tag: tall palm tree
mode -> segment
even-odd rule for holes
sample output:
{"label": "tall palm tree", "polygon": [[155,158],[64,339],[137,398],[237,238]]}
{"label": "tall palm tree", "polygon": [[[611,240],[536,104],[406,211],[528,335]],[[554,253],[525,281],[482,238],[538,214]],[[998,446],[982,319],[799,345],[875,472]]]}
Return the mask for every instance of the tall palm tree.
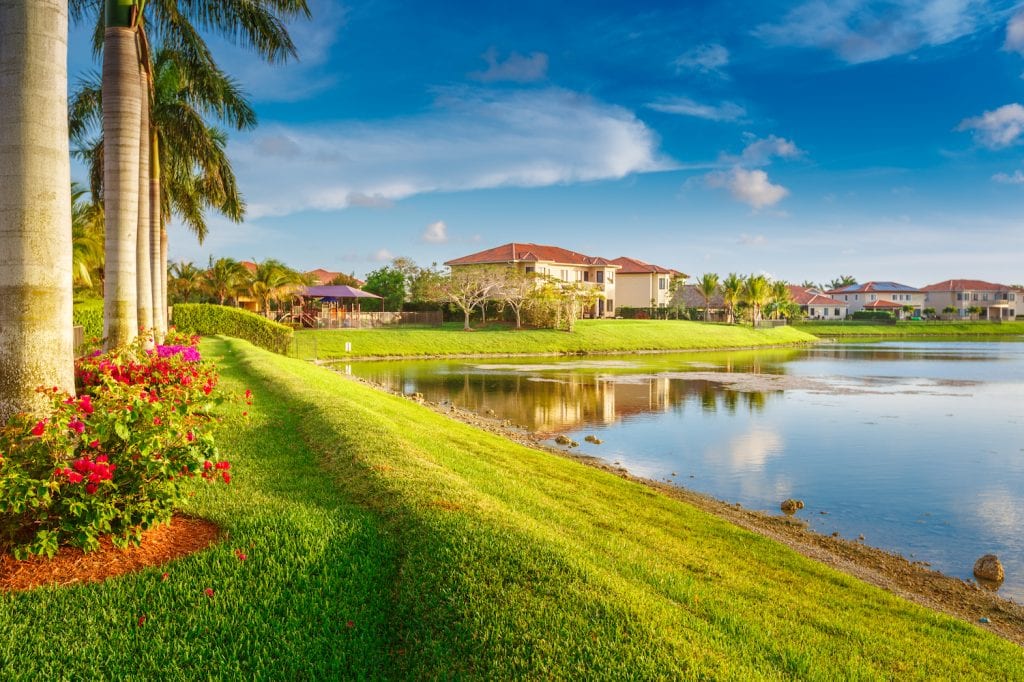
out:
{"label": "tall palm tree", "polygon": [[698,281],[697,286],[698,292],[703,296],[705,305],[703,320],[707,321],[710,299],[716,294],[719,284],[719,275],[716,273],[704,273]]}
{"label": "tall palm tree", "polygon": [[729,323],[735,323],[735,311],[740,299],[744,284],[744,277],[735,273],[730,273],[721,283],[723,299],[727,312]]}
{"label": "tall palm tree", "polygon": [[189,261],[180,261],[170,266],[170,278],[169,282],[172,290],[186,303],[190,302],[190,298],[193,292],[199,291],[203,287],[204,277],[204,272]]}
{"label": "tall palm tree", "polygon": [[[148,105],[139,68],[148,64],[150,57],[146,29],[188,55],[193,62],[213,65],[212,56],[196,26],[252,49],[269,62],[281,62],[297,54],[285,25],[285,20],[298,16],[310,17],[306,0],[222,0],[218,2],[180,3],[174,0],[69,0],[72,15],[77,21],[102,6],[94,37],[94,49],[103,51],[103,98],[107,103],[103,115],[104,138],[109,149],[104,162],[104,199],[110,227],[107,232],[107,263],[110,281],[105,299],[105,327],[110,327],[109,346],[129,340],[134,334],[138,292],[131,290],[138,258],[130,259],[130,250],[143,250],[134,229],[138,229],[138,161],[145,152],[141,144],[141,108]],[[161,275],[150,282],[154,300],[165,296],[162,285],[164,268],[153,269],[151,264],[162,258],[162,235],[155,234],[159,223],[150,219],[150,267]],[[151,152],[158,165],[160,150],[154,146]],[[159,197],[161,192],[150,189],[149,198]]]}
{"label": "tall palm tree", "polygon": [[771,318],[778,319],[787,310],[792,298],[790,292],[787,281],[781,280],[777,280],[770,283],[770,297]]}
{"label": "tall palm tree", "polygon": [[767,278],[763,275],[752,275],[746,278],[743,287],[742,294],[744,301],[751,307],[751,319],[753,326],[757,326],[761,319],[762,309],[769,300],[771,295],[771,286]]}
{"label": "tall palm tree", "polygon": [[40,385],[55,386],[74,393],[73,373],[70,174],[66,111],[68,6],[64,0],[35,0],[31,2],[0,0],[0,115],[0,292],[0,416],[0,424],[19,411],[42,410],[45,399],[34,390]]}
{"label": "tall palm tree", "polygon": [[230,258],[221,258],[214,262],[211,256],[209,267],[204,276],[205,278],[204,284],[207,291],[211,296],[217,299],[220,305],[224,305],[228,298],[234,297],[245,284],[248,274],[244,266],[239,262]]}

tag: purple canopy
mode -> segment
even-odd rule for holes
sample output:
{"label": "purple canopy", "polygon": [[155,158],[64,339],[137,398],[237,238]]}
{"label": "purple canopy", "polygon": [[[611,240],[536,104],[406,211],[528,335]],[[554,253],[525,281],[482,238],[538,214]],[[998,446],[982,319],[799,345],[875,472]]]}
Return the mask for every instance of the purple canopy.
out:
{"label": "purple canopy", "polygon": [[299,290],[299,296],[329,299],[375,298],[380,299],[383,297],[346,285],[325,285],[323,286],[309,286]]}

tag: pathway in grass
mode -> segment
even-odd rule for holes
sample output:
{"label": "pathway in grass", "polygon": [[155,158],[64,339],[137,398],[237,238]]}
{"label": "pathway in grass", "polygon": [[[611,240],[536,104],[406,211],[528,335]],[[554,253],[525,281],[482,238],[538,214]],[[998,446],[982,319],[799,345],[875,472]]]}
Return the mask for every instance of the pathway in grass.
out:
{"label": "pathway in grass", "polygon": [[232,389],[253,388],[256,398],[249,427],[225,432],[224,444],[236,474],[231,487],[207,487],[195,498],[194,511],[217,521],[231,536],[221,546],[171,565],[98,585],[3,596],[0,611],[0,669],[37,678],[106,675],[296,678],[578,677],[639,678],[1022,678],[1024,651],[974,627],[909,604],[702,512],[615,476],[506,441],[316,367],[261,351],[244,342],[215,340],[203,344],[204,354],[221,357],[225,385]]}

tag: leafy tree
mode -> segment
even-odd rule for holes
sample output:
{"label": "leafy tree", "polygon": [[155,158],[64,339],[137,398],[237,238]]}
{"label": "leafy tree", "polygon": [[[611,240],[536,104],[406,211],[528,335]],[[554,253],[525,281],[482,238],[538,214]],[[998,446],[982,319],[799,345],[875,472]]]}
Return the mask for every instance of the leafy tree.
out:
{"label": "leafy tree", "polygon": [[503,304],[512,309],[515,317],[515,329],[522,329],[522,311],[532,303],[533,295],[537,288],[536,273],[528,273],[512,266],[504,269],[496,275],[493,296]]}
{"label": "leafy tree", "polygon": [[71,188],[72,211],[72,271],[74,284],[92,289],[94,273],[102,272],[104,252],[103,235],[103,219],[102,204],[85,199],[86,190],[77,183],[72,181]]}
{"label": "leafy tree", "polygon": [[727,277],[723,279],[721,284],[724,304],[726,308],[729,323],[735,323],[735,314],[737,306],[740,301],[744,284],[744,277],[735,273],[730,273]]}
{"label": "leafy tree", "polygon": [[221,258],[214,262],[211,256],[209,267],[204,276],[204,287],[209,294],[223,306],[228,298],[235,297],[244,286],[248,276],[248,272],[240,262],[230,258]]}
{"label": "leafy tree", "polygon": [[354,287],[355,288],[362,286],[362,283],[355,277],[353,273],[348,274],[340,273],[329,282],[330,285],[342,286],[341,285]]}
{"label": "leafy tree", "polygon": [[407,279],[408,298],[411,303],[423,304],[441,303],[444,299],[444,293],[440,287],[446,276],[442,270],[438,269],[436,263],[432,263],[430,267],[417,269],[411,280]]}
{"label": "leafy tree", "polygon": [[390,311],[400,311],[406,295],[406,287],[405,276],[400,269],[390,266],[385,266],[368,274],[363,290],[379,295],[384,299],[384,309]]}
{"label": "leafy tree", "polygon": [[929,319],[934,319],[936,315],[936,309],[932,307],[926,307],[922,312],[925,317]]}
{"label": "leafy tree", "polygon": [[718,273],[704,273],[697,282],[697,289],[704,299],[704,314],[703,319],[707,321],[708,312],[710,300],[718,290],[720,279]]}
{"label": "leafy tree", "polygon": [[742,294],[744,302],[750,307],[751,313],[751,323],[756,327],[762,319],[762,309],[770,299],[771,295],[771,286],[767,278],[763,275],[752,275],[746,277],[743,287]]}
{"label": "leafy tree", "polygon": [[777,319],[786,314],[789,310],[792,299],[788,286],[788,283],[782,280],[778,280],[770,283],[769,306],[772,318]]}
{"label": "leafy tree", "polygon": [[475,308],[489,298],[494,287],[494,268],[490,266],[465,266],[452,269],[451,273],[440,282],[440,289],[444,296],[444,300],[454,305],[464,313],[464,331],[470,331],[470,315]]}
{"label": "leafy tree", "polygon": [[199,291],[203,288],[204,279],[204,272],[189,261],[181,261],[170,265],[170,281],[171,290],[185,303],[189,303],[192,293]]}

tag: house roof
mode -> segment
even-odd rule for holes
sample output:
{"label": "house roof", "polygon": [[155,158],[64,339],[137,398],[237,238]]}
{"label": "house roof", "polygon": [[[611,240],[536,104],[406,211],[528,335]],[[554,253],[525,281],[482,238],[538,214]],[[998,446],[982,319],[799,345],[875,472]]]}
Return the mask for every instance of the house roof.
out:
{"label": "house roof", "polygon": [[610,261],[613,264],[619,265],[620,269],[617,274],[621,275],[640,274],[668,274],[673,276],[688,277],[685,274],[677,270],[667,268],[657,265],[647,263],[638,259],[622,256]]}
{"label": "house roof", "polygon": [[239,263],[250,273],[255,273],[258,267],[257,263],[250,261],[243,260]]}
{"label": "house roof", "polygon": [[869,308],[901,308],[906,304],[882,299],[880,299],[866,304],[862,307]]}
{"label": "house roof", "polygon": [[831,298],[815,290],[795,285],[787,285],[791,297],[794,302],[800,305],[811,305],[830,306],[847,307],[848,304]]}
{"label": "house roof", "polygon": [[612,262],[600,257],[589,256],[555,246],[513,242],[445,262],[447,266],[458,265],[487,264],[525,262],[551,262],[561,264],[592,266],[604,266],[617,267]]}
{"label": "house roof", "polygon": [[825,293],[832,295],[840,294],[878,292],[893,293],[897,292],[910,293],[915,293],[920,291],[919,289],[895,282],[887,281],[870,281],[863,284],[854,284],[831,290]]}
{"label": "house roof", "polygon": [[1015,288],[1007,285],[972,279],[949,279],[922,287],[920,290],[926,292],[956,292],[968,290],[973,291],[1008,291]]}
{"label": "house roof", "polygon": [[[327,285],[343,273],[331,271],[321,268],[317,268],[317,269],[306,272],[307,275],[312,275],[316,277],[320,285]],[[361,286],[366,283],[356,278],[352,278]]]}
{"label": "house roof", "polygon": [[381,296],[352,287],[345,285],[331,285],[329,286],[315,286],[305,287],[299,290],[299,295],[308,297],[319,298],[337,299],[360,298],[382,298]]}

